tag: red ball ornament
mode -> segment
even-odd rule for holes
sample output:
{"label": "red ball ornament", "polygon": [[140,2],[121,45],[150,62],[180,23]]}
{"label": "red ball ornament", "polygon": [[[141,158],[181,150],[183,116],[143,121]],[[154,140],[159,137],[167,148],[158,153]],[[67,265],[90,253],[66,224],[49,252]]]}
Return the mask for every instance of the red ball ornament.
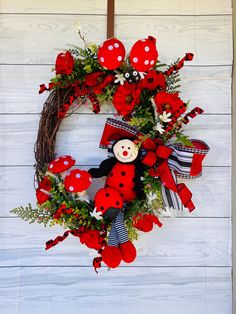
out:
{"label": "red ball ornament", "polygon": [[121,41],[115,38],[113,38],[105,41],[99,49],[98,52],[98,56],[97,54],[99,64],[106,69],[111,70],[113,70],[119,67],[122,63],[125,57],[125,48]]}
{"label": "red ball ornament", "polygon": [[150,36],[146,39],[138,40],[133,46],[131,49],[130,54],[130,62],[131,64],[137,71],[142,72],[148,71],[149,69],[153,68],[153,67],[157,61],[158,56],[158,52],[156,48],[156,40],[154,37]]}
{"label": "red ball ornament", "polygon": [[102,212],[103,215],[109,208],[115,208],[122,209],[123,205],[123,201],[118,191],[112,188],[101,188],[96,194],[94,198],[95,205],[97,212]]}

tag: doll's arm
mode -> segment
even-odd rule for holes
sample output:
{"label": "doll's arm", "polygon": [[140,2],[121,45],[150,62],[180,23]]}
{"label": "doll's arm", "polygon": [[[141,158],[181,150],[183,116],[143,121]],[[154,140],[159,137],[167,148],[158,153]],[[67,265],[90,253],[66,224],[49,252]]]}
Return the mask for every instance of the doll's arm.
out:
{"label": "doll's arm", "polygon": [[92,168],[88,170],[88,171],[93,178],[99,178],[103,176],[108,176],[108,175],[112,169],[116,162],[116,159],[112,157],[107,159],[103,161],[102,161],[99,167],[100,168]]}

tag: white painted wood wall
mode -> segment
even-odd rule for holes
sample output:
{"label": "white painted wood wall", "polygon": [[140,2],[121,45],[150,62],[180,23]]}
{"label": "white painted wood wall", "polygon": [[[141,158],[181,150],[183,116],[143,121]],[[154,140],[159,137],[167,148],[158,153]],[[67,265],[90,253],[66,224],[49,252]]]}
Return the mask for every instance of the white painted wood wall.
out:
{"label": "white painted wood wall", "polygon": [[[92,254],[74,238],[69,238],[62,244],[47,252],[44,251],[44,242],[62,232],[60,228],[47,229],[38,225],[29,225],[9,215],[9,208],[35,201],[33,187],[33,145],[35,141],[40,111],[46,95],[41,96],[37,94],[39,84],[49,80],[56,55],[61,50],[71,44],[78,45],[82,44],[75,31],[74,23],[80,21],[82,31],[89,41],[103,42],[106,35],[106,0],[43,0],[39,1],[25,0],[0,0],[0,194],[0,314],[30,314],[101,313],[105,314],[130,313],[231,314],[231,225],[230,192],[231,76],[232,59],[231,0],[116,0],[115,34],[126,44],[127,50],[138,39],[151,35],[156,36],[161,62],[171,62],[189,52],[195,53],[195,60],[182,70],[182,96],[185,100],[192,99],[191,106],[202,105],[206,113],[193,121],[188,132],[191,136],[208,141],[211,150],[205,162],[203,178],[187,182],[194,195],[194,200],[198,208],[191,216],[184,214],[176,219],[164,218],[164,228],[143,236],[138,244],[139,256],[134,264],[110,271],[103,268],[97,276],[91,267]],[[105,106],[102,115],[96,116],[87,112],[65,120],[58,136],[57,152],[73,154],[82,166],[98,164],[105,156],[105,152],[97,148],[104,122],[109,113]]]}

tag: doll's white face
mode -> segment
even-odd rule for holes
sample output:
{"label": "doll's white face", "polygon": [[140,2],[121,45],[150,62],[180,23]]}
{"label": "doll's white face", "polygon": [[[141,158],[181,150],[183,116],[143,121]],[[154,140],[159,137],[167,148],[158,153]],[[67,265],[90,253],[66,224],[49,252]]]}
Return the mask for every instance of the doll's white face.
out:
{"label": "doll's white face", "polygon": [[137,147],[131,140],[127,139],[125,139],[118,141],[113,147],[113,152],[115,156],[117,159],[118,160],[124,163],[126,163],[134,161],[137,157],[138,153],[138,149]]}

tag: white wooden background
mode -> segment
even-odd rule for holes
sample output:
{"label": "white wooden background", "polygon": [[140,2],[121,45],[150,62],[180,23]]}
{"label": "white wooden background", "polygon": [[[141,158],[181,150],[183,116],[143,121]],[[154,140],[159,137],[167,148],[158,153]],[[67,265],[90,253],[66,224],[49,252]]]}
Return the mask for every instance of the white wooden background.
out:
{"label": "white wooden background", "polygon": [[[75,238],[69,238],[62,244],[47,252],[43,251],[45,241],[63,231],[59,228],[47,229],[39,225],[29,225],[8,214],[11,207],[35,201],[32,183],[34,158],[33,151],[41,108],[46,96],[37,94],[39,84],[50,80],[53,63],[58,52],[71,44],[82,45],[75,31],[74,23],[79,21],[83,32],[89,41],[103,42],[106,35],[106,0],[43,0],[39,1],[25,0],[0,0],[0,196],[0,314],[54,314],[75,313],[84,314],[102,313],[106,314],[129,313],[231,314],[231,229],[230,182],[231,86],[232,46],[231,18],[232,20],[231,0],[116,0],[115,34],[126,44],[127,49],[138,39],[151,35],[156,36],[162,62],[171,62],[189,52],[195,53],[195,59],[182,70],[182,96],[185,100],[192,99],[192,106],[201,105],[207,113],[193,121],[188,132],[192,137],[206,140],[212,149],[205,162],[202,178],[187,182],[194,195],[194,200],[198,208],[191,216],[185,213],[176,219],[164,218],[164,228],[142,236],[137,245],[139,251],[137,260],[129,268],[125,265],[113,271],[102,268],[97,276],[91,267],[92,255],[85,247],[81,246]],[[96,165],[105,157],[105,152],[97,148],[105,119],[112,114],[104,105],[103,114],[96,116],[86,111],[65,121],[58,135],[57,152],[73,154],[81,166]]]}

